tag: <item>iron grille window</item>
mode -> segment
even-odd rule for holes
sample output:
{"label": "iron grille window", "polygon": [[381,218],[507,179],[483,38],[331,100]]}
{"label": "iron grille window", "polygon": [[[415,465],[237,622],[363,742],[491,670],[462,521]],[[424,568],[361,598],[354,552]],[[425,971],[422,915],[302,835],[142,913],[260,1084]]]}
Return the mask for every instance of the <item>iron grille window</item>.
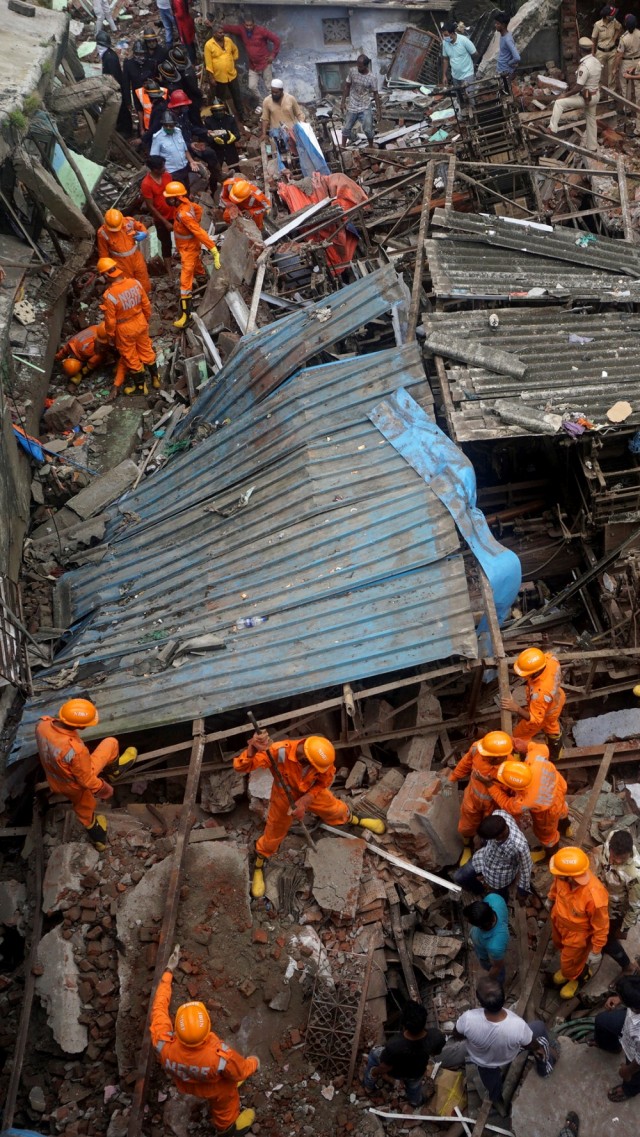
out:
{"label": "iron grille window", "polygon": [[324,43],[327,45],[351,43],[350,22],[349,17],[335,17],[322,20],[323,35]]}
{"label": "iron grille window", "polygon": [[387,32],[376,33],[376,43],[377,55],[380,57],[392,57],[395,53],[402,39],[403,31]]}
{"label": "iron grille window", "polygon": [[31,686],[24,634],[17,626],[11,615],[21,619],[20,597],[17,585],[0,573],[0,675],[17,687],[29,692]]}

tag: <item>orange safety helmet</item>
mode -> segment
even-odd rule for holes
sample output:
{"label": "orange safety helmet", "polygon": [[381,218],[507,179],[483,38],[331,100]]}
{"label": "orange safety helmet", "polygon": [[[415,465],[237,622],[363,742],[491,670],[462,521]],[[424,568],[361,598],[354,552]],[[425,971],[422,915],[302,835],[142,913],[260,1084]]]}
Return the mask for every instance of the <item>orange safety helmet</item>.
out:
{"label": "orange safety helmet", "polygon": [[516,760],[508,761],[502,762],[499,767],[496,775],[499,782],[508,787],[515,790],[524,790],[531,784],[533,776],[531,769],[524,763]]}
{"label": "orange safety helmet", "polygon": [[102,341],[107,341],[108,337],[107,335],[105,323],[102,322],[96,326],[96,338]]}
{"label": "orange safety helmet", "polygon": [[187,197],[187,190],[184,184],[178,181],[170,181],[166,186],[163,192],[163,196],[166,198],[170,198]]}
{"label": "orange safety helmet", "polygon": [[232,201],[239,204],[247,200],[250,196],[252,192],[252,187],[250,183],[242,178],[232,183],[229,189],[229,196]]}
{"label": "orange safety helmet", "polygon": [[551,874],[558,876],[577,877],[582,875],[590,869],[590,863],[587,854],[581,849],[577,847],[568,847],[560,849],[550,860],[549,867]]}
{"label": "orange safety helmet", "polygon": [[326,772],[333,764],[335,759],[335,749],[332,743],[324,737],[320,736],[308,736],[303,743],[303,747],[305,756],[311,765],[318,771],[322,773]]}
{"label": "orange safety helmet", "polygon": [[109,257],[101,257],[97,263],[97,269],[98,273],[112,277],[113,277],[117,274],[124,275],[115,260]]}
{"label": "orange safety helmet", "polygon": [[68,358],[62,361],[62,368],[66,375],[70,377],[78,375],[82,369],[82,365],[79,360],[72,358]]}
{"label": "orange safety helmet", "polygon": [[70,727],[82,728],[96,726],[99,722],[99,715],[96,707],[90,700],[82,698],[73,698],[63,704],[58,713],[58,719]]}
{"label": "orange safety helmet", "polygon": [[180,1006],[175,1016],[175,1031],[179,1039],[184,1045],[192,1047],[198,1046],[210,1033],[211,1024],[209,1015],[203,1003],[198,1001],[191,1001]]}
{"label": "orange safety helmet", "polygon": [[538,648],[532,648],[526,649],[519,654],[514,664],[514,670],[517,675],[524,678],[531,676],[545,667],[547,662],[544,653]]}
{"label": "orange safety helmet", "polygon": [[513,745],[511,736],[505,732],[501,731],[491,731],[480,740],[476,744],[478,752],[483,756],[501,758],[504,760],[510,758],[513,751]]}
{"label": "orange safety helmet", "polygon": [[115,232],[119,231],[122,227],[124,221],[124,217],[121,211],[117,209],[108,209],[104,216],[104,222],[108,230]]}

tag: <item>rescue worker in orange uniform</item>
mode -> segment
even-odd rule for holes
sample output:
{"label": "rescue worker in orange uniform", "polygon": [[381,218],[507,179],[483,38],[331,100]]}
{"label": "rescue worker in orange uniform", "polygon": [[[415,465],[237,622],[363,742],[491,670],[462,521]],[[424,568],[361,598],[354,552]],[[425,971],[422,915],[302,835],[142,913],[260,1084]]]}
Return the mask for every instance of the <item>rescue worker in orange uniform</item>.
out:
{"label": "rescue worker in orange uniform", "polygon": [[276,854],[294,820],[302,820],[307,811],[331,825],[340,826],[349,823],[379,834],[385,833],[385,825],[381,820],[373,818],[358,818],[347,805],[329,791],[337,772],[334,764],[335,750],[330,740],[320,736],[309,736],[301,739],[273,742],[266,731],[262,731],[251,738],[246,749],[233,760],[234,768],[241,773],[249,773],[256,768],[277,769],[284,783],[290,791],[295,802],[295,810],[291,809],[286,793],[274,778],[265,830],[256,843],[256,858],[251,889],[252,896],[258,898],[264,895],[265,887],[263,871],[264,861]]}
{"label": "rescue worker in orange uniform", "polygon": [[501,700],[502,708],[510,711],[521,719],[514,729],[514,737],[530,740],[540,732],[544,732],[552,761],[557,761],[561,754],[562,744],[562,732],[559,719],[567,697],[561,685],[561,669],[558,660],[550,653],[544,653],[540,648],[529,648],[521,652],[514,665],[515,674],[526,679],[526,707],[522,707],[510,696]]}
{"label": "rescue worker in orange uniform", "polygon": [[97,231],[98,258],[110,258],[116,261],[125,276],[136,278],[148,295],[151,291],[151,283],[144,257],[139,247],[140,242],[148,238],[148,231],[145,226],[131,217],[126,217],[117,209],[106,210],[104,223]]}
{"label": "rescue worker in orange uniform", "polygon": [[184,183],[177,181],[170,181],[165,188],[164,196],[171,207],[175,207],[173,222],[173,230],[176,247],[181,259],[180,289],[181,293],[181,315],[174,323],[174,327],[182,329],[187,325],[190,315],[194,276],[205,274],[200,254],[200,248],[202,244],[211,252],[215,270],[220,270],[220,259],[215,240],[199,225],[202,215],[202,207],[198,204],[190,201]]}
{"label": "rescue worker in orange uniform", "polygon": [[237,176],[224,180],[220,197],[220,208],[224,208],[223,219],[228,223],[241,214],[248,214],[259,229],[263,229],[265,215],[271,207],[271,202],[257,186]]}
{"label": "rescue worker in orange uniform", "polygon": [[254,1056],[244,1058],[220,1039],[211,1029],[210,1017],[203,1003],[195,1001],[182,1004],[178,1009],[173,1024],[169,1012],[172,989],[173,973],[180,959],[180,948],[177,944],[170,957],[154,997],[150,1026],[152,1043],[160,1065],[169,1074],[180,1093],[208,1100],[210,1119],[218,1134],[242,1134],[250,1129],[255,1119],[255,1111],[249,1108],[241,1111],[238,1086],[259,1069],[260,1061]]}
{"label": "rescue worker in orange uniform", "polygon": [[531,851],[532,860],[537,863],[549,858],[558,851],[561,834],[568,835],[570,831],[569,811],[566,801],[567,784],[555,765],[548,760],[549,753],[547,745],[515,739],[513,747],[526,753],[525,761],[507,760],[498,767],[496,781],[489,788],[489,792],[497,806],[519,821],[524,811],[528,811],[531,817],[533,831],[542,848]]}
{"label": "rescue worker in orange uniform", "polygon": [[35,731],[38,753],[51,791],[64,795],[70,801],[81,824],[86,828],[88,837],[99,851],[104,851],[106,845],[107,817],[103,814],[96,814],[97,799],[106,800],[113,796],[112,782],[116,781],[125,769],[130,769],[137,757],[137,749],[129,746],[120,756],[118,739],[111,737],[102,739],[91,754],[78,731],[99,725],[99,715],[95,705],[87,699],[73,698],[64,703],[56,717],[44,716],[39,721]]}
{"label": "rescue worker in orange uniform", "polygon": [[493,812],[496,805],[488,789],[494,782],[499,765],[511,757],[513,749],[511,736],[502,731],[492,731],[473,744],[460,760],[449,775],[449,781],[454,783],[466,778],[470,780],[464,792],[461,804],[458,831],[464,842],[464,848],[459,863],[462,868],[472,856],[471,842],[482,820]]}
{"label": "rescue worker in orange uniform", "polygon": [[549,891],[549,899],[554,902],[550,914],[553,943],[560,951],[560,970],[553,975],[554,985],[561,987],[560,995],[564,1000],[573,998],[581,984],[587,981],[600,964],[602,951],[607,941],[609,929],[608,896],[606,888],[591,871],[587,854],[578,847],[566,847],[553,854],[549,864],[549,870],[555,879]]}
{"label": "rescue worker in orange uniform", "polygon": [[[110,397],[115,398],[123,382],[125,395],[133,395],[137,391],[146,396],[148,392],[145,366],[151,375],[153,388],[158,389],[161,385],[158,373],[155,354],[148,332],[151,305],[147,294],[138,281],[125,276],[114,260],[110,258],[100,258],[97,268],[108,282],[101,305],[105,314],[105,327],[109,343],[113,344],[119,353],[124,364],[124,369],[118,369]],[[123,378],[128,373],[129,379]]]}
{"label": "rescue worker in orange uniform", "polygon": [[106,362],[109,351],[109,347],[104,323],[88,326],[73,336],[60,348],[55,357],[56,361],[62,363],[62,368],[71,383],[75,386],[79,385],[83,377]]}

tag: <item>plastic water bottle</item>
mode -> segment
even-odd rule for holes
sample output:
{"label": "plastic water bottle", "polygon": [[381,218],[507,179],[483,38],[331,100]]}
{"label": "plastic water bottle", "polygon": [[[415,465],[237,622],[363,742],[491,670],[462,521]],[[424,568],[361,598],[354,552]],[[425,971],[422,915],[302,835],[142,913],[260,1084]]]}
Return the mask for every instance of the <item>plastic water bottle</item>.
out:
{"label": "plastic water bottle", "polygon": [[268,617],[264,616],[257,616],[255,617],[239,618],[241,619],[236,620],[235,627],[237,629],[248,628],[252,628],[260,625],[267,621]]}

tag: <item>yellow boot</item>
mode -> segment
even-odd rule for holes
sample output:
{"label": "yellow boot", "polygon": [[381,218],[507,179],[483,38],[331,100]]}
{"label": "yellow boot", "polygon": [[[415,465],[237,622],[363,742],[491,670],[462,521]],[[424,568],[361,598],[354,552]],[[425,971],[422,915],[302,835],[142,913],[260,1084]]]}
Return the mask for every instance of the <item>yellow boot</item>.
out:
{"label": "yellow boot", "polygon": [[235,1122],[234,1129],[231,1131],[237,1134],[246,1133],[251,1127],[255,1121],[256,1113],[253,1109],[247,1108],[241,1112]]}
{"label": "yellow boot", "polygon": [[95,814],[93,820],[92,825],[87,828],[87,834],[96,849],[100,852],[106,851],[107,817],[102,814]]}
{"label": "yellow boot", "polygon": [[137,372],[130,372],[125,382],[124,391],[125,395],[130,396],[137,394],[148,395],[148,390],[146,382],[146,377],[144,369]]}
{"label": "yellow boot", "polygon": [[560,969],[553,975],[553,981],[554,985],[558,986],[562,986],[569,981],[567,979],[564,975]]}
{"label": "yellow boot", "polygon": [[173,327],[180,329],[184,329],[189,321],[191,308],[191,296],[181,298],[181,316],[174,322]]}
{"label": "yellow boot", "polygon": [[459,862],[459,867],[463,867],[471,859],[472,855],[472,850],[470,842],[468,839],[464,839],[464,846]]}
{"label": "yellow boot", "polygon": [[531,859],[533,863],[540,863],[544,861],[546,857],[546,853],[544,849],[540,848],[531,851]]}
{"label": "yellow boot", "polygon": [[264,858],[257,856],[255,862],[251,886],[251,896],[256,899],[261,898],[265,895],[265,883],[263,870],[264,862]]}
{"label": "yellow boot", "polygon": [[561,999],[568,1000],[572,999],[577,992],[580,985],[580,979],[574,979],[572,980],[568,980],[561,988],[559,993]]}
{"label": "yellow boot", "polygon": [[136,760],[138,755],[138,750],[131,746],[126,748],[113,765],[108,767],[105,772],[108,781],[111,782],[117,781],[121,774],[132,767]]}
{"label": "yellow boot", "polygon": [[375,818],[358,818],[356,815],[352,813],[349,819],[350,824],[366,829],[376,834],[381,835],[385,833],[386,827],[383,821]]}
{"label": "yellow boot", "polygon": [[148,365],[148,370],[151,377],[153,389],[161,389],[161,381],[158,372],[157,364],[155,362]]}

